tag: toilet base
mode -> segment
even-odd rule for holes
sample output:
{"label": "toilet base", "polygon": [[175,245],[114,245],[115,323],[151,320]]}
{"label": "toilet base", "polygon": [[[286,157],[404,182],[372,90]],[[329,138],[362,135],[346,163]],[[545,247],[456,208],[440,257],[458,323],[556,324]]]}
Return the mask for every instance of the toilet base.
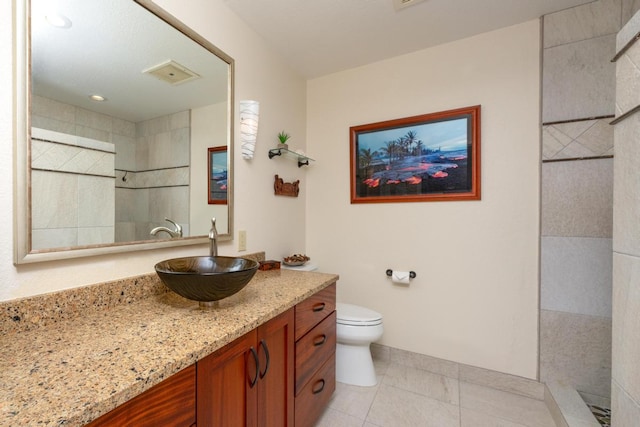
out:
{"label": "toilet base", "polygon": [[359,386],[374,386],[378,383],[371,354],[369,344],[361,345],[349,345],[337,343],[336,348],[336,380],[342,383]]}

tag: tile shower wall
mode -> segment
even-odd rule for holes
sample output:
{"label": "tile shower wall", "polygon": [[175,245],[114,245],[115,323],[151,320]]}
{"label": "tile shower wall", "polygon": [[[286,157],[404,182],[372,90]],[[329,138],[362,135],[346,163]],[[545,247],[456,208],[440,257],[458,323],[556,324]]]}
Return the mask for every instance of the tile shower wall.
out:
{"label": "tile shower wall", "polygon": [[[136,123],[135,128],[135,143],[130,155],[117,166],[116,177],[116,240],[130,240],[129,236],[135,236],[136,240],[146,240],[152,238],[149,233],[151,229],[157,226],[171,226],[164,219],[169,218],[181,225],[186,236],[189,232],[189,201],[190,111],[185,111]],[[167,238],[166,233],[160,233],[155,238]]]}
{"label": "tile shower wall", "polygon": [[[34,189],[43,188],[39,193],[33,195],[33,235],[32,242],[34,249],[41,248],[109,243],[114,241],[114,214],[112,209],[99,209],[104,202],[114,206],[114,171],[115,153],[127,140],[128,134],[132,135],[135,128],[133,123],[39,96],[32,96],[32,128],[50,131],[40,139],[63,142],[55,145],[45,142],[36,142],[33,146],[32,159],[35,170],[33,175]],[[59,200],[64,199],[66,203],[49,203],[52,196]],[[65,212],[50,212],[51,206],[56,206]]]}
{"label": "tile shower wall", "polygon": [[630,0],[600,0],[544,16],[543,87],[543,145],[541,231],[540,379],[544,382],[560,381],[577,389],[588,402],[606,405],[611,395],[611,323],[612,229],[613,159],[604,157],[613,155],[613,128],[609,125],[615,110],[615,65],[610,62],[615,54],[616,34],[640,3]]}
{"label": "tile shower wall", "polygon": [[114,239],[114,215],[112,207],[114,203],[114,159],[115,155],[113,144],[32,127],[31,154],[32,184],[32,246],[34,250],[70,246],[112,243]]}
{"label": "tile shower wall", "polygon": [[[32,126],[65,134],[88,138],[113,144],[115,151],[115,195],[111,197],[115,206],[109,238],[98,243],[151,239],[149,233],[152,228],[161,225],[169,225],[163,218],[168,217],[182,225],[184,234],[188,236],[189,202],[190,111],[185,111],[136,123],[81,108],[39,96],[32,96]],[[86,239],[75,240],[59,233],[51,238],[58,242],[54,246],[86,244]],[[109,182],[113,193],[114,178]],[[161,235],[156,238],[166,238],[167,234]],[[113,166],[110,175],[114,175]]]}
{"label": "tile shower wall", "polygon": [[[640,227],[638,223],[640,208],[638,201],[640,197],[640,185],[638,181],[638,164],[640,160],[640,146],[637,141],[640,130],[640,113],[636,112],[615,124],[614,134],[616,149],[614,185],[613,277],[613,327],[612,408],[612,426],[617,427],[637,426],[640,418],[640,342],[640,242]],[[617,61],[616,116],[620,117],[626,113],[640,107],[640,43],[636,40]],[[617,48],[619,53],[640,31],[640,11],[628,22],[618,35]]]}

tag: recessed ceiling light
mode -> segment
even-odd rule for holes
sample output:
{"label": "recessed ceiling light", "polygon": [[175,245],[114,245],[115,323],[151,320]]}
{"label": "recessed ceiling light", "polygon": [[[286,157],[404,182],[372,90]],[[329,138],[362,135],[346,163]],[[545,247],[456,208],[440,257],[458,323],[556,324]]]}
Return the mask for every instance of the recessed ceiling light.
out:
{"label": "recessed ceiling light", "polygon": [[45,16],[45,18],[49,24],[57,28],[64,29],[71,28],[72,24],[71,20],[67,17],[59,13],[55,12],[51,12]]}
{"label": "recessed ceiling light", "polygon": [[106,98],[100,95],[96,94],[93,94],[89,96],[89,100],[90,99],[93,101],[99,102],[103,102],[106,101]]}

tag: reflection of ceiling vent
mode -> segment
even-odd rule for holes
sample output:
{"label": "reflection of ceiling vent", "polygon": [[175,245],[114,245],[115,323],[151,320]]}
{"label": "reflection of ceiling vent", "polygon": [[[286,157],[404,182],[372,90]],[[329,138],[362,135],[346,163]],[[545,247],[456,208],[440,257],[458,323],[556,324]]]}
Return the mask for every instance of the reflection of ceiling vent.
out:
{"label": "reflection of ceiling vent", "polygon": [[419,3],[425,0],[393,0],[395,10],[397,11],[405,8]]}
{"label": "reflection of ceiling vent", "polygon": [[148,74],[173,85],[181,84],[194,79],[200,78],[200,76],[194,72],[172,60],[168,60],[168,61],[152,67],[143,71],[143,73]]}

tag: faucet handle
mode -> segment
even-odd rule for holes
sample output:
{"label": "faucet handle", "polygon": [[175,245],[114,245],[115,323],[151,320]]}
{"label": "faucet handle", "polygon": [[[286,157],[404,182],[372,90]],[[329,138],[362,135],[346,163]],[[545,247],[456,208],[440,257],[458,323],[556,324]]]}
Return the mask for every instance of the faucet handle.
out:
{"label": "faucet handle", "polygon": [[174,221],[166,217],[165,216],[165,220],[169,222],[174,225],[175,229],[175,233],[179,235],[179,237],[182,237],[183,233],[182,234],[182,229],[181,225],[180,225]]}

